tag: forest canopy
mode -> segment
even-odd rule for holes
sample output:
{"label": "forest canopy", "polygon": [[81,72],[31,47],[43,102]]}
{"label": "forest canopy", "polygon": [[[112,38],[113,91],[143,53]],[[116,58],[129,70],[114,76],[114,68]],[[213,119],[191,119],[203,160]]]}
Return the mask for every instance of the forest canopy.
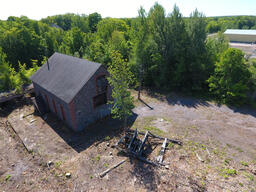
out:
{"label": "forest canopy", "polygon": [[[54,52],[58,52],[82,58],[101,63],[107,67],[113,61],[112,54],[117,51],[128,64],[136,81],[141,83],[143,87],[166,91],[176,91],[189,93],[200,92],[212,94],[217,98],[223,98],[223,94],[227,91],[227,87],[238,83],[243,92],[243,96],[237,94],[242,103],[248,102],[245,96],[255,91],[255,66],[252,61],[244,61],[242,52],[237,52],[229,49],[228,42],[222,33],[226,28],[241,29],[256,29],[256,17],[252,16],[220,17],[207,17],[195,9],[188,18],[183,17],[178,7],[174,6],[172,13],[167,13],[160,4],[157,3],[147,12],[141,7],[136,18],[102,18],[98,12],[87,15],[69,14],[50,16],[39,21],[29,19],[25,16],[17,17],[10,16],[6,21],[0,21],[0,91],[6,91],[20,88],[24,84],[29,83],[29,75],[42,65],[46,57],[50,57]],[[247,79],[240,82],[230,81],[231,85],[222,85],[223,78],[231,78],[228,73],[221,78],[219,73],[224,73],[228,63],[246,71]],[[221,99],[222,102],[232,103],[238,97],[229,97],[232,99]],[[208,33],[219,33],[215,37],[207,38]],[[235,53],[237,61],[232,58]],[[215,90],[216,85],[220,92]]]}

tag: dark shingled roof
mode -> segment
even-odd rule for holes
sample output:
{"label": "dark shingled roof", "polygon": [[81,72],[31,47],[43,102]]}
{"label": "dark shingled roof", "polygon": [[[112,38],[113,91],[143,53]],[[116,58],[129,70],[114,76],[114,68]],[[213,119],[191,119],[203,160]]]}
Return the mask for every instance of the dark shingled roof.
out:
{"label": "dark shingled roof", "polygon": [[101,64],[78,58],[71,56],[66,55],[55,52],[49,59],[49,71],[47,65],[47,61],[31,78],[32,81],[42,87],[67,103],[70,103],[72,100],[80,90],[88,81],[99,68]]}

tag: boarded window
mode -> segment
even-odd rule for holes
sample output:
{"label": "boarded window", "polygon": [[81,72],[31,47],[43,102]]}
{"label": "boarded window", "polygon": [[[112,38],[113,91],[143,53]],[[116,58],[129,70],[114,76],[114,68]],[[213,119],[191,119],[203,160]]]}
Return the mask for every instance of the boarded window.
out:
{"label": "boarded window", "polygon": [[60,104],[61,113],[62,113],[63,120],[66,120],[65,113],[65,112],[62,105]]}
{"label": "boarded window", "polygon": [[45,95],[46,102],[49,109],[49,102],[48,97],[49,96]]}
{"label": "boarded window", "polygon": [[98,77],[96,81],[97,87],[97,93],[100,94],[106,92],[107,92],[107,86],[108,84],[106,79],[104,75],[99,77]]}
{"label": "boarded window", "polygon": [[52,99],[52,101],[55,113],[57,113],[57,110],[56,105],[54,99]]}
{"label": "boarded window", "polygon": [[97,107],[103,105],[107,103],[107,97],[106,93],[101,93],[103,94],[100,94],[94,97],[93,99],[94,107]]}

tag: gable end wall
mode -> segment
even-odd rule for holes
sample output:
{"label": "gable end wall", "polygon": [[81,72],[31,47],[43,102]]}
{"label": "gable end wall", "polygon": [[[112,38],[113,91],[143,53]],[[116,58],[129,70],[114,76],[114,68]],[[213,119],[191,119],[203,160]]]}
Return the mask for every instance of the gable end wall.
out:
{"label": "gable end wall", "polygon": [[[108,73],[104,66],[101,66],[90,79],[86,84],[79,92],[75,97],[73,100],[74,102],[75,114],[77,126],[75,130],[76,131],[80,131],[84,129],[87,126],[106,116],[110,115],[111,110],[111,106],[106,104],[95,108],[93,105],[93,97],[97,95],[96,82],[96,80],[99,76],[104,75],[108,76]],[[109,100],[111,97],[111,90],[110,86],[108,86],[107,93],[107,99]]]}

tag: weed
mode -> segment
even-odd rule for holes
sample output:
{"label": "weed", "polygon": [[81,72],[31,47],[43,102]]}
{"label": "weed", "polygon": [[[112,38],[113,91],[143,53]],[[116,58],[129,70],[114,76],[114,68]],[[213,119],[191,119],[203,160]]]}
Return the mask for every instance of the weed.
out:
{"label": "weed", "polygon": [[227,168],[228,169],[224,169],[224,173],[228,175],[233,176],[237,174],[237,171],[235,169],[231,169]]}
{"label": "weed", "polygon": [[99,153],[96,157],[96,161],[99,161],[101,157],[100,157]]}
{"label": "weed", "polygon": [[159,135],[163,135],[164,133],[165,132],[160,129],[156,127],[152,126],[145,126],[144,129],[148,131],[152,131],[151,132],[156,134]]}
{"label": "weed", "polygon": [[239,152],[243,152],[243,150],[239,147],[234,148]]}
{"label": "weed", "polygon": [[169,141],[168,148],[172,148],[174,145],[174,143],[170,142]]}
{"label": "weed", "polygon": [[226,143],[227,147],[231,148],[232,146],[232,145],[227,143],[227,145]]}
{"label": "weed", "polygon": [[243,174],[246,178],[247,180],[251,181],[255,181],[255,177],[252,175],[246,172],[243,172]]}
{"label": "weed", "polygon": [[224,162],[226,165],[230,164],[231,159],[227,158],[229,159],[225,159]]}
{"label": "weed", "polygon": [[56,164],[56,168],[59,168],[62,163],[61,161],[57,161]]}
{"label": "weed", "polygon": [[243,184],[239,182],[239,184],[242,188],[243,186]]}
{"label": "weed", "polygon": [[93,179],[93,177],[94,176],[90,175],[90,179]]}
{"label": "weed", "polygon": [[104,163],[104,167],[107,168],[108,168],[109,164],[108,163]]}
{"label": "weed", "polygon": [[5,178],[5,181],[9,181],[11,177],[11,175],[7,175]]}
{"label": "weed", "polygon": [[239,162],[242,164],[240,165],[247,166],[248,168],[248,163],[243,161]]}
{"label": "weed", "polygon": [[104,139],[105,141],[109,141],[111,139],[110,136],[106,136]]}

